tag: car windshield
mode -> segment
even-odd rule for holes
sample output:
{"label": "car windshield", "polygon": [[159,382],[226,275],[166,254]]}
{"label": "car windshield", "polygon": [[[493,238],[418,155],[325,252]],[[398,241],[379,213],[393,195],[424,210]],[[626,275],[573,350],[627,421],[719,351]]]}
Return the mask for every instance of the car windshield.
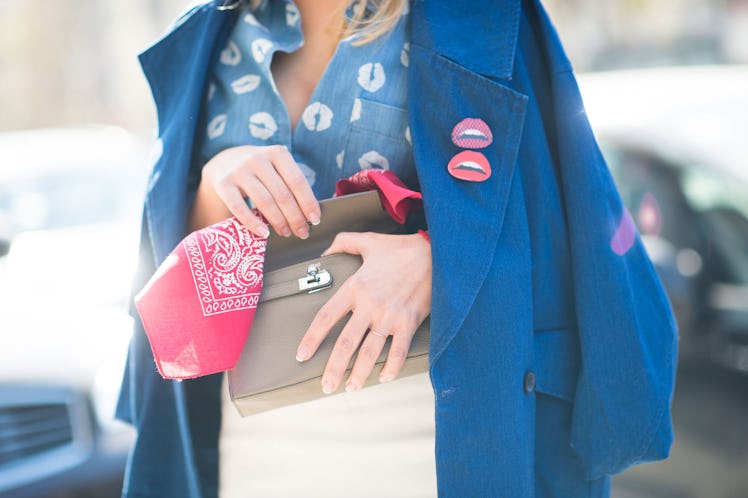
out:
{"label": "car windshield", "polygon": [[705,257],[718,256],[720,268],[715,275],[725,283],[748,284],[748,185],[735,177],[700,163],[690,162],[673,162],[663,159],[643,150],[605,143],[604,149],[607,162],[614,176],[623,202],[632,213],[642,235],[661,237],[677,249],[695,249]]}
{"label": "car windshield", "polygon": [[741,283],[748,283],[748,187],[740,182],[719,173],[695,166],[688,166],[682,170],[680,177],[683,192],[689,204],[705,221],[710,230],[715,243],[717,243],[733,273]]}

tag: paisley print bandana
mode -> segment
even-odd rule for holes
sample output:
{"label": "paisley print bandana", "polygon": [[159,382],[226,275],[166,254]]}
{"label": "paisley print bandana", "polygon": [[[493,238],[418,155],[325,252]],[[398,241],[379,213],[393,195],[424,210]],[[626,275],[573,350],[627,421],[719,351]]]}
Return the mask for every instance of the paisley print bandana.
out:
{"label": "paisley print bandana", "polygon": [[[157,368],[162,377],[169,379],[187,379],[224,371],[234,367],[249,333],[262,288],[263,273],[266,239],[253,234],[233,217],[192,233],[182,240],[160,266],[143,289],[135,296],[135,303],[151,346]],[[336,189],[338,195],[377,189],[386,211],[399,223],[404,223],[409,213],[422,208],[421,193],[408,189],[392,171],[366,170],[338,182]]]}

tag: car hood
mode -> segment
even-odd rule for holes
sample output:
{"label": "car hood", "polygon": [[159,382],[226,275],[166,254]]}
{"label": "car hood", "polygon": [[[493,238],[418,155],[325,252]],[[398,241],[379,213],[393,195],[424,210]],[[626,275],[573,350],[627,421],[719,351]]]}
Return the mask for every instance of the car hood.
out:
{"label": "car hood", "polygon": [[59,313],[71,312],[76,313],[105,305],[117,304],[125,306],[136,262],[137,248],[136,230],[130,225],[123,223],[111,224],[100,224],[55,230],[25,232],[15,237],[0,276],[0,297],[14,310],[24,309],[31,313],[52,309]]}
{"label": "car hood", "polygon": [[132,327],[132,319],[126,311],[129,288],[135,265],[137,241],[132,234],[137,232],[130,225],[113,223],[60,230],[23,233],[13,240],[10,254],[4,259],[0,273],[0,329],[4,343],[0,351],[0,381],[27,381],[45,380],[66,383],[91,383],[100,369],[117,364],[121,372]]}
{"label": "car hood", "polygon": [[132,327],[132,319],[120,310],[95,310],[73,321],[70,317],[59,317],[41,312],[36,316],[5,316],[0,319],[0,328],[3,338],[3,345],[0,349],[0,381],[14,383],[40,383],[70,385],[88,388],[102,376],[120,375],[123,368]]}

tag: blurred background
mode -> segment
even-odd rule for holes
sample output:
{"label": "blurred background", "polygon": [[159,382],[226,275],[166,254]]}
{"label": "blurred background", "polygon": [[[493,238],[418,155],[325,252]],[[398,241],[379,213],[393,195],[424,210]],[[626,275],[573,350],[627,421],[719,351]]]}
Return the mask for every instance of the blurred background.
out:
{"label": "blurred background", "polygon": [[[139,219],[156,116],[135,55],[158,38],[186,4],[186,0],[0,0],[0,369],[0,497],[118,497],[131,430],[111,420],[131,324],[126,311],[129,282],[135,262]],[[614,480],[614,497],[747,498],[748,490],[748,141],[748,0],[546,0],[546,4],[578,74],[587,111],[626,204],[639,229],[676,310],[681,336],[681,355],[674,409],[676,440],[670,460],[634,468]]]}

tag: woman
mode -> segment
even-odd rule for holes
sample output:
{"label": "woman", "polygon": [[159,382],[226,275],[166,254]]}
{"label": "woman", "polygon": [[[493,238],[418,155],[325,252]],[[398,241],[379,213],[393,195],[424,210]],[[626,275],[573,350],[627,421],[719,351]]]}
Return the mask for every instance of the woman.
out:
{"label": "woman", "polygon": [[[327,393],[343,388],[343,368],[356,346],[375,352],[391,334],[394,346],[381,380],[394,379],[415,326],[431,312],[430,376],[436,407],[436,470],[439,496],[608,496],[610,475],[638,462],[666,457],[672,437],[669,408],[674,378],[675,331],[667,300],[619,198],[589,130],[569,64],[540,5],[532,0],[376,2],[354,11],[345,2],[269,0],[247,9],[222,9],[214,2],[203,3],[186,15],[170,34],[141,57],[159,112],[161,154],[154,167],[145,210],[140,286],[187,231],[233,214],[258,234],[269,229],[246,210],[242,197],[250,197],[278,233],[304,237],[307,224],[319,219],[317,199],[330,195],[334,180],[356,168],[375,166],[393,169],[410,185],[422,190],[431,245],[422,236],[343,235],[329,251],[360,252],[365,260],[352,292],[336,294],[311,326],[295,353],[301,362],[311,355],[331,324],[351,308],[355,312],[328,363],[321,388]],[[218,376],[176,384],[154,376],[148,345],[139,327],[133,339],[118,415],[138,428],[123,496],[216,496],[221,413]],[[348,390],[357,390],[372,368],[363,354],[347,381]],[[355,19],[391,19],[364,30],[340,33],[347,14]],[[300,20],[304,44],[277,35]],[[249,53],[258,72],[232,74]],[[231,113],[242,108],[244,128],[231,128]],[[372,479],[362,489],[388,477],[371,468]],[[391,56],[396,38],[402,60],[398,66]],[[385,85],[388,74],[405,84]],[[255,99],[237,100],[264,88]]]}

